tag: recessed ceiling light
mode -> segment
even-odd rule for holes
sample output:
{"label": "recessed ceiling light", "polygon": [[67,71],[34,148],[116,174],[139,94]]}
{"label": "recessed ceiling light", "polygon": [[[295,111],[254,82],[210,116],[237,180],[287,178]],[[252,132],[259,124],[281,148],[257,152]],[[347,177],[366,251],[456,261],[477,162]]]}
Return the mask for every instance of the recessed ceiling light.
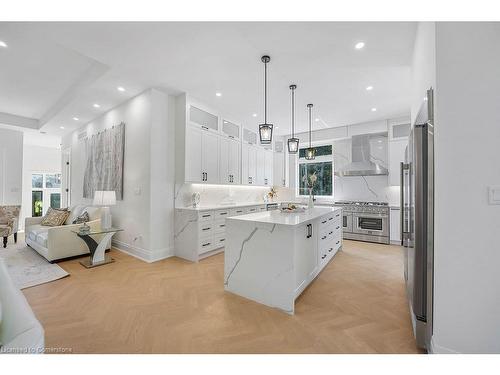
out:
{"label": "recessed ceiling light", "polygon": [[373,112],[376,112],[377,110],[377,108],[373,107],[375,108],[371,108],[372,113]]}
{"label": "recessed ceiling light", "polygon": [[217,97],[221,97],[223,95],[219,92],[215,92],[217,93],[215,94]]}
{"label": "recessed ceiling light", "polygon": [[8,46],[4,41],[0,40],[0,47],[7,48]]}
{"label": "recessed ceiling light", "polygon": [[120,86],[118,86],[117,89],[118,91],[122,92],[126,91],[124,90],[126,89]]}
{"label": "recessed ceiling light", "polygon": [[366,90],[369,91],[373,90],[373,86],[368,86],[367,85]]}
{"label": "recessed ceiling light", "polygon": [[92,107],[96,108],[100,108],[100,105],[96,103],[92,105],[94,106]]}
{"label": "recessed ceiling light", "polygon": [[359,49],[357,50],[364,48],[365,44],[364,42],[359,42],[355,44],[355,49]]}
{"label": "recessed ceiling light", "polygon": [[60,126],[60,129],[65,129],[65,127],[64,126]]}
{"label": "recessed ceiling light", "polygon": [[79,118],[75,117],[73,117],[73,120],[78,121],[79,121]]}
{"label": "recessed ceiling light", "polygon": [[255,113],[251,115],[254,117],[257,117],[257,114]]}
{"label": "recessed ceiling light", "polygon": [[315,121],[318,122],[319,120],[319,118],[315,118]]}

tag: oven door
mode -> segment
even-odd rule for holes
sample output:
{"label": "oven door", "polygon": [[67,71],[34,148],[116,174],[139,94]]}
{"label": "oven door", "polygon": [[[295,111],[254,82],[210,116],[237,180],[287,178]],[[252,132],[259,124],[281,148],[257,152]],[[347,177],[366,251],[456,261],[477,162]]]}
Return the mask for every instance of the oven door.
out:
{"label": "oven door", "polygon": [[389,235],[388,214],[366,213],[355,213],[353,216],[353,232],[359,234],[379,236],[388,237]]}
{"label": "oven door", "polygon": [[343,215],[343,232],[352,233],[353,231],[353,214],[350,212],[344,212]]}

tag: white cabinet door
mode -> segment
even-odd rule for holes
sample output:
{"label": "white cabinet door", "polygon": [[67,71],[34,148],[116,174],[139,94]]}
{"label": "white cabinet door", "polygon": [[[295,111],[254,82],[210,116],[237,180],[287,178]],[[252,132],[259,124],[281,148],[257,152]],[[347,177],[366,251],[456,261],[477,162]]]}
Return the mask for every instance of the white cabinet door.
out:
{"label": "white cabinet door", "polygon": [[263,148],[259,147],[256,151],[256,185],[263,186],[265,185],[265,167],[266,159],[265,155],[266,151]]}
{"label": "white cabinet door", "polygon": [[[265,169],[264,167],[265,173],[264,184],[267,186],[273,186],[273,167],[274,163],[273,152],[272,150],[266,150],[265,153]],[[279,183],[279,181],[276,182]]]}
{"label": "white cabinet door", "polygon": [[229,168],[229,162],[230,158],[229,153],[229,148],[230,140],[222,136],[219,141],[219,179],[220,183],[227,184],[231,183]]}
{"label": "white cabinet door", "polygon": [[389,142],[389,186],[400,186],[400,163],[405,161],[404,160],[405,149],[409,140],[406,139],[399,140],[394,140]]}
{"label": "white cabinet door", "polygon": [[248,170],[249,184],[253,185],[257,185],[256,177],[257,163],[257,146],[253,145],[249,145],[248,152]]}
{"label": "white cabinet door", "polygon": [[395,208],[391,208],[390,211],[390,241],[393,242],[398,242],[398,244],[401,240],[400,231],[400,209]]}
{"label": "white cabinet door", "polygon": [[186,138],[185,161],[185,178],[186,182],[203,182],[204,178],[202,167],[201,151],[202,149],[202,131],[197,128],[190,126],[186,127]]}
{"label": "white cabinet door", "polygon": [[246,143],[243,142],[241,145],[241,182],[244,186],[249,184],[249,151],[250,145]]}
{"label": "white cabinet door", "polygon": [[205,182],[210,183],[219,183],[219,171],[218,167],[219,161],[219,136],[211,133],[207,131],[202,131],[202,137],[201,156],[202,170],[205,174]]}
{"label": "white cabinet door", "polygon": [[280,153],[276,152],[274,153],[273,170],[273,182],[276,186],[280,186],[285,187],[286,185],[285,177],[284,172],[284,164],[285,160],[284,157],[284,153]]}
{"label": "white cabinet door", "polygon": [[294,258],[295,268],[295,289],[296,295],[302,291],[305,287],[315,276],[318,270],[317,239],[317,223],[313,222],[314,223],[305,224],[298,226],[295,230],[295,254]]}
{"label": "white cabinet door", "polygon": [[236,140],[229,140],[228,147],[228,153],[229,157],[228,164],[228,170],[230,177],[230,184],[241,184],[240,169],[240,142]]}

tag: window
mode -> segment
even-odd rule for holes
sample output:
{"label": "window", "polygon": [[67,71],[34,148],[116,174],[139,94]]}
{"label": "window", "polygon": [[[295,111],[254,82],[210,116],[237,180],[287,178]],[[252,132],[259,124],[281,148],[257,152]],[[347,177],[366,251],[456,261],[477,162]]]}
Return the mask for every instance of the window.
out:
{"label": "window", "polygon": [[61,208],[61,173],[32,173],[32,216],[34,217],[43,216],[49,207],[56,208]]}
{"label": "window", "polygon": [[299,151],[297,181],[298,190],[297,193],[298,196],[309,196],[308,181],[311,176],[315,174],[317,179],[314,185],[312,192],[314,196],[333,197],[333,165],[332,144],[326,145],[315,146],[316,158],[313,160],[305,160],[305,152],[306,148],[301,148]]}

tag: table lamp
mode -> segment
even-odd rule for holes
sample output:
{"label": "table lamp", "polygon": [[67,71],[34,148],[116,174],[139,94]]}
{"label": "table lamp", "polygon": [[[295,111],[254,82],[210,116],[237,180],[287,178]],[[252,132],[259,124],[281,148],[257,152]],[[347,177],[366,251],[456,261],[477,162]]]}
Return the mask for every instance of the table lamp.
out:
{"label": "table lamp", "polygon": [[106,229],[110,229],[112,226],[112,218],[109,206],[116,204],[116,195],[115,191],[95,191],[93,204],[96,206],[102,206],[101,213],[101,228],[105,230]]}

